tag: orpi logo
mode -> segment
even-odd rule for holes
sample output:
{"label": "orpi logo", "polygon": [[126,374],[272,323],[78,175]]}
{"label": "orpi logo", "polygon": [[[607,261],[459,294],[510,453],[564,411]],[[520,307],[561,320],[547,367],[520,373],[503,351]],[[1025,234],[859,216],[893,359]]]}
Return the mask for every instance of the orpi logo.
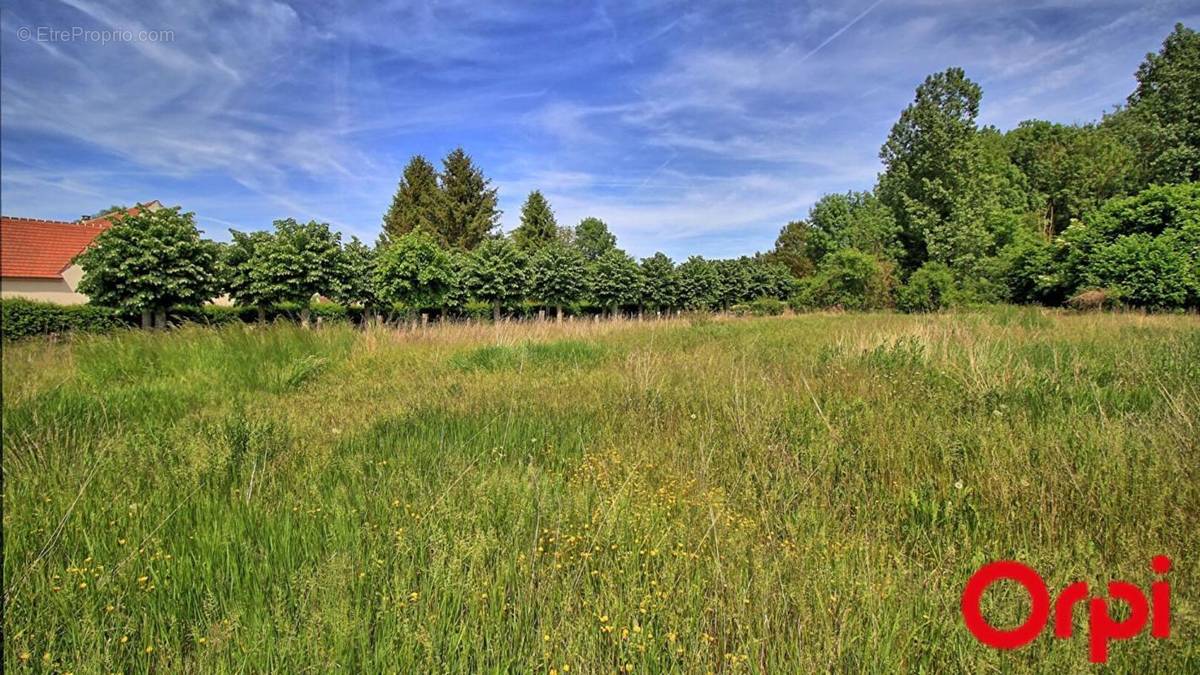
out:
{"label": "orpi logo", "polygon": [[[1051,610],[1051,598],[1044,580],[1033,568],[1016,561],[999,561],[985,564],[968,581],[961,598],[961,610],[967,627],[983,644],[1000,649],[1016,649],[1033,641],[1042,631],[1049,619]],[[1075,605],[1088,599],[1089,660],[1094,663],[1107,662],[1109,641],[1132,639],[1142,631],[1149,615],[1151,626],[1150,634],[1155,638],[1168,638],[1170,633],[1170,587],[1166,581],[1152,582],[1149,603],[1139,587],[1124,581],[1112,581],[1107,584],[1108,597],[1088,597],[1089,589],[1085,582],[1071,583],[1059,593],[1053,604],[1054,634],[1057,639],[1072,638],[1072,616]],[[995,628],[981,613],[980,602],[985,591],[994,583],[1002,580],[1014,581],[1023,587],[1031,602],[1030,614],[1021,625],[1011,629]],[[1110,611],[1109,599],[1124,603],[1129,609],[1129,617],[1119,621]],[[1170,559],[1162,555],[1154,557],[1151,567],[1156,574],[1165,575],[1170,569]]]}

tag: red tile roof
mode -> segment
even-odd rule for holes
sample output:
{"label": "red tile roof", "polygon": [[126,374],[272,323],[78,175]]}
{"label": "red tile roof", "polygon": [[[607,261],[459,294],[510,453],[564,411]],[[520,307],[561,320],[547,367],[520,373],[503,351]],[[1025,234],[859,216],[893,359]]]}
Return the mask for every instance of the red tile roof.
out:
{"label": "red tile roof", "polygon": [[[72,259],[89,245],[98,234],[112,225],[108,216],[72,222],[0,216],[0,276],[26,278],[60,278],[63,271],[70,266]],[[125,213],[137,214],[139,207],[133,207]]]}

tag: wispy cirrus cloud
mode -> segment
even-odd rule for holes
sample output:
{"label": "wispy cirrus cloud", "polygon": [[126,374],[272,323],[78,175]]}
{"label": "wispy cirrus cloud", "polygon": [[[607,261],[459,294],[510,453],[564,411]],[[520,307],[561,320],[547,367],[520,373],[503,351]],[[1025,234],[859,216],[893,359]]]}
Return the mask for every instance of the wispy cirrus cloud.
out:
{"label": "wispy cirrus cloud", "polygon": [[[467,148],[500,188],[505,227],[515,226],[522,198],[534,187],[546,192],[563,223],[593,214],[605,218],[632,253],[735,255],[767,248],[784,221],[799,217],[822,192],[869,188],[879,167],[876,153],[889,127],[925,74],[959,64],[985,88],[982,121],[1006,127],[1033,115],[1066,121],[1091,120],[1127,95],[1137,63],[1180,20],[1195,23],[1199,12],[1189,3],[1049,2],[1008,6],[974,0],[946,3],[923,0],[715,5],[668,0],[547,7],[508,2],[420,1],[317,3],[266,0],[208,3],[119,2],[115,0],[15,0],[0,8],[1,189],[5,213],[68,218],[114,203],[156,198],[185,205],[217,237],[229,227],[259,228],[282,216],[324,219],[361,238],[373,239],[404,162],[415,152],[437,159],[459,144]],[[38,27],[173,31],[173,40],[117,43],[21,40],[19,30]]]}

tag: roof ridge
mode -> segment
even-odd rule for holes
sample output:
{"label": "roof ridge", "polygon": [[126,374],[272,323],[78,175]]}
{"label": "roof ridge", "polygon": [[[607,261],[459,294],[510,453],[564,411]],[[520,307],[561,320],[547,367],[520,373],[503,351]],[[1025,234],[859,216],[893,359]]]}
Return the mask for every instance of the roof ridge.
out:
{"label": "roof ridge", "polygon": [[13,220],[21,220],[26,221],[68,225],[81,224],[81,221],[66,221],[51,219],[36,218],[19,216],[4,215],[0,214],[0,218],[3,218]]}

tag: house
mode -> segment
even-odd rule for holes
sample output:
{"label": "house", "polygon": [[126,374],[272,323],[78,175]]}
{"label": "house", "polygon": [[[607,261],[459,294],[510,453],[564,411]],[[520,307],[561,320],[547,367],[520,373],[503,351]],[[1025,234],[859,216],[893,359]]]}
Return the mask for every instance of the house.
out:
{"label": "house", "polygon": [[[116,213],[94,218],[84,218],[74,222],[0,216],[0,298],[22,298],[59,304],[81,304],[87,302],[87,297],[75,291],[83,275],[80,267],[72,262],[73,258],[82,251],[103,231],[113,224],[113,217],[123,215]],[[123,213],[136,214],[143,208],[152,211],[163,207],[155,200],[129,209]]]}

